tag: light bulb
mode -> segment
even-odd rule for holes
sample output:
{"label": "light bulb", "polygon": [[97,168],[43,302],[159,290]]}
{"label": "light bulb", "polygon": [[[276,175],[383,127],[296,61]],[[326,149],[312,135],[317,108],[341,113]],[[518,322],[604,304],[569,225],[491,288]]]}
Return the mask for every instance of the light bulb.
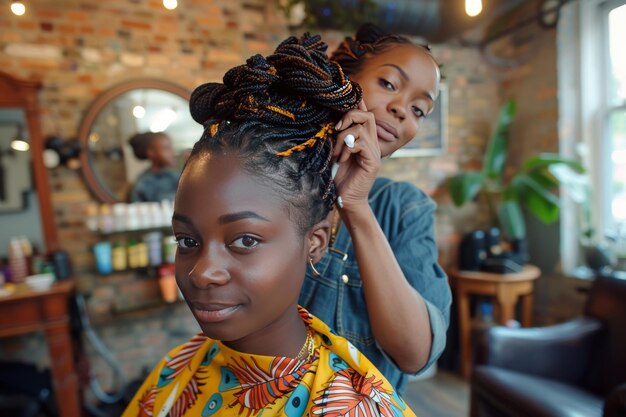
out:
{"label": "light bulb", "polygon": [[482,9],[482,0],[465,0],[465,10],[467,15],[471,17],[474,17],[481,13]]}
{"label": "light bulb", "polygon": [[24,15],[26,10],[25,6],[22,2],[18,1],[13,1],[11,5],[11,10],[15,15],[20,16]]}
{"label": "light bulb", "polygon": [[172,10],[176,9],[178,5],[178,1],[176,0],[163,0],[163,4],[165,8],[169,10]]}
{"label": "light bulb", "polygon": [[18,139],[12,141],[10,145],[13,150],[18,151],[28,151],[29,149],[29,145],[26,141]]}
{"label": "light bulb", "polygon": [[146,113],[145,107],[138,105],[134,107],[132,111],[134,117],[138,119],[140,119],[144,117]]}

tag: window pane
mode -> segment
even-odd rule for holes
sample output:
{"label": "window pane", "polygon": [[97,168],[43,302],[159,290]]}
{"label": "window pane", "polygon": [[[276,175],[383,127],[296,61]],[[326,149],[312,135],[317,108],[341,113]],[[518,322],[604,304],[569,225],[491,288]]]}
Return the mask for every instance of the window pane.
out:
{"label": "window pane", "polygon": [[626,4],[625,4],[614,9],[609,12],[609,28],[610,60],[611,70],[610,103],[613,105],[622,105],[626,100],[626,47],[624,47],[624,41],[626,38]]}
{"label": "window pane", "polygon": [[616,223],[626,222],[626,111],[621,110],[613,112],[610,117],[609,134],[612,147],[613,178],[612,187],[612,212],[613,218]]}

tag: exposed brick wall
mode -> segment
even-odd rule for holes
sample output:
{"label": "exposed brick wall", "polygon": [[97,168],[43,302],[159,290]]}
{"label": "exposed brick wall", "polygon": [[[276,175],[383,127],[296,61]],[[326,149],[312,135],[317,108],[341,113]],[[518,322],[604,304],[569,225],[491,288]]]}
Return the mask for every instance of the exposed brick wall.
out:
{"label": "exposed brick wall", "polygon": [[[40,95],[44,136],[57,135],[66,138],[76,137],[83,116],[90,103],[103,91],[123,81],[145,77],[164,79],[190,89],[204,82],[220,80],[224,72],[254,53],[268,54],[288,34],[283,17],[265,0],[185,0],[176,11],[165,10],[160,0],[87,0],[75,1],[36,0],[27,2],[27,14],[18,18],[10,12],[7,3],[0,10],[0,69],[16,76],[43,80],[43,90]],[[170,348],[187,339],[198,330],[197,324],[184,304],[150,307],[124,313],[120,311],[157,303],[160,297],[157,280],[149,274],[131,272],[102,277],[94,275],[94,261],[89,247],[101,237],[87,230],[84,223],[85,207],[94,200],[79,171],[59,167],[48,171],[56,225],[63,248],[69,252],[81,291],[89,293],[90,315],[100,335],[121,362],[128,377],[136,377],[144,366],[150,368]],[[3,340],[0,344],[0,356],[38,362],[41,367],[50,363],[40,335]],[[94,373],[107,384],[112,372],[86,343]]]}

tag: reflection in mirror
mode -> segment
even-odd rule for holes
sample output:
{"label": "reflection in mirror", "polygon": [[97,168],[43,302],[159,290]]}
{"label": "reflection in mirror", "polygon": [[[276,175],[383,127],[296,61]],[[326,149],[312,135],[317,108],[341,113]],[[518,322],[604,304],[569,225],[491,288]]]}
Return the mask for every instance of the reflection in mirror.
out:
{"label": "reflection in mirror", "polygon": [[95,192],[104,202],[128,201],[131,188],[140,175],[151,168],[150,160],[142,160],[136,157],[128,141],[137,133],[162,132],[170,137],[175,156],[174,169],[179,173],[191,147],[201,136],[203,129],[189,114],[187,97],[181,96],[180,92],[164,83],[163,86],[149,87],[141,87],[139,81],[134,83],[132,88],[115,87],[121,92],[113,95],[110,91],[102,94],[110,97],[98,106],[99,97],[89,111],[94,112],[93,117],[86,117],[84,123],[89,123],[89,126],[81,126],[81,142],[86,143],[88,166],[83,169],[90,170],[104,193]]}
{"label": "reflection in mirror", "polygon": [[29,143],[24,110],[17,108],[0,108],[0,225],[0,257],[6,257],[11,237],[24,236],[37,248],[44,250],[41,221],[37,197],[33,184],[31,160],[31,154],[23,145]]}

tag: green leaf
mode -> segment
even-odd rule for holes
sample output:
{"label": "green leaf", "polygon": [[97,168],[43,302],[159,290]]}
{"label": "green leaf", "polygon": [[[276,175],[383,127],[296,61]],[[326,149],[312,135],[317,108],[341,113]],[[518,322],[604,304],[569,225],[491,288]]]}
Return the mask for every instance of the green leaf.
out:
{"label": "green leaf", "polygon": [[529,172],[535,169],[546,167],[556,164],[565,164],[578,173],[582,173],[586,171],[581,163],[572,159],[563,157],[561,155],[553,153],[541,153],[526,160],[523,165],[522,170],[526,172]]}
{"label": "green leaf", "polygon": [[534,170],[526,174],[529,177],[535,181],[539,184],[544,188],[548,190],[554,190],[558,188],[560,184],[559,180],[553,175],[549,169],[544,167],[544,168]]}
{"label": "green leaf", "polygon": [[450,178],[447,185],[453,201],[456,206],[458,207],[462,205],[466,202],[474,199],[479,192],[483,185],[485,175],[479,171],[468,171],[456,175]]}
{"label": "green leaf", "polygon": [[500,223],[508,239],[521,239],[525,237],[526,233],[525,223],[522,211],[520,206],[516,201],[510,200],[505,200],[500,205],[498,215]]}
{"label": "green leaf", "polygon": [[505,102],[500,111],[499,116],[486,150],[483,171],[490,179],[500,179],[503,172],[507,157],[509,128],[514,116],[516,112],[516,103],[514,99],[510,98]]}
{"label": "green leaf", "polygon": [[526,174],[518,174],[516,177],[519,185],[520,183],[520,194],[519,199],[532,214],[541,221],[546,224],[550,224],[558,220],[560,212],[560,206],[558,197],[535,180]]}

